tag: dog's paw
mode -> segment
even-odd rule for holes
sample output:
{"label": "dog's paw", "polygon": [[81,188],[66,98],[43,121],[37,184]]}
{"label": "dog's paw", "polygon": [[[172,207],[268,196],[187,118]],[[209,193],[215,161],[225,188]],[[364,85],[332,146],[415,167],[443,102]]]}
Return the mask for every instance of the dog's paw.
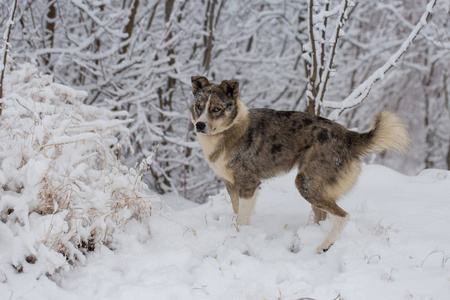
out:
{"label": "dog's paw", "polygon": [[324,242],[323,244],[322,242],[322,245],[318,247],[316,251],[317,251],[318,254],[321,254],[328,251],[333,244],[331,243]]}

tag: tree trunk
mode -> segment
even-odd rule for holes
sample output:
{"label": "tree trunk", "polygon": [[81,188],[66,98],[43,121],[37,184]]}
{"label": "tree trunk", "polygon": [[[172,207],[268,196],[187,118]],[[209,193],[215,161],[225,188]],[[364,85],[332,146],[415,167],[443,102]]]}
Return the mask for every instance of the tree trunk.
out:
{"label": "tree trunk", "polygon": [[205,20],[205,31],[210,33],[209,34],[207,38],[206,36],[204,40],[205,52],[203,62],[203,66],[207,74],[209,74],[211,61],[211,60],[214,35],[213,29],[214,31],[214,18],[215,8],[217,1],[218,0],[209,0],[207,6]]}
{"label": "tree trunk", "polygon": [[[57,2],[54,0],[48,0],[49,7],[47,13],[45,21],[44,45],[44,47],[54,48],[55,23],[56,23],[57,12],[55,4]],[[42,56],[44,64],[49,69],[52,74],[53,71],[53,65],[50,64],[51,56],[50,52]],[[49,41],[49,45],[45,45],[47,40]]]}
{"label": "tree trunk", "polygon": [[121,54],[123,54],[127,53],[127,52],[132,35],[136,16],[139,5],[139,0],[134,0],[132,6],[130,16],[128,22],[125,27],[125,32],[129,35],[126,39],[127,42],[125,44],[122,48],[121,50]]}

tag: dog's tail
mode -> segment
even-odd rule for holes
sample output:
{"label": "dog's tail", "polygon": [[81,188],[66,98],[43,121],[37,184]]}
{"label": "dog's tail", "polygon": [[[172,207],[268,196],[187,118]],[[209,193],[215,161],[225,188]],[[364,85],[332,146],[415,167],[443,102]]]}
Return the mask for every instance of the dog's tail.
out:
{"label": "dog's tail", "polygon": [[407,150],[411,142],[409,134],[399,117],[395,113],[384,111],[380,111],[375,117],[369,131],[361,134],[359,134],[359,143],[356,144],[360,155],[364,155],[373,152],[377,152],[392,149],[404,154]]}

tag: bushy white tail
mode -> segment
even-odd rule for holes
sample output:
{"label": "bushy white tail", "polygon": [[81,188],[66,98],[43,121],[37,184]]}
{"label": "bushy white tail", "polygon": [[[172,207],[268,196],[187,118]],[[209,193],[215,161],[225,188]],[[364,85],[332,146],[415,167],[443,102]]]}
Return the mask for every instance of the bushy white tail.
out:
{"label": "bushy white tail", "polygon": [[394,113],[386,111],[382,111],[375,116],[370,129],[367,133],[362,134],[363,138],[366,142],[364,152],[376,152],[391,149],[395,150],[401,153],[405,153],[411,143],[411,140],[408,132],[399,117]]}

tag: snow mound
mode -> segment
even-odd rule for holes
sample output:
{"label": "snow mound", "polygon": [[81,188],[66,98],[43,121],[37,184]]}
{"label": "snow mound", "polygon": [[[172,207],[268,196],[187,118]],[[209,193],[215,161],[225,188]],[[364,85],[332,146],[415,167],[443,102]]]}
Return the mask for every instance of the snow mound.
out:
{"label": "snow mound", "polygon": [[53,82],[51,76],[38,75],[35,66],[26,64],[8,71],[4,83],[3,111],[0,119],[0,281],[6,282],[10,272],[31,273],[37,278],[44,274],[49,276],[60,270],[66,270],[76,262],[85,262],[86,253],[105,245],[112,247],[115,233],[123,231],[130,220],[134,219],[144,226],[148,223],[152,206],[159,199],[149,195],[146,185],[140,180],[148,165],[144,161],[138,170],[122,166],[117,158],[120,153],[120,145],[127,142],[128,130],[125,125],[130,122],[125,112],[113,112],[81,103],[88,94]]}
{"label": "snow mound", "polygon": [[[316,249],[327,235],[332,226],[331,217],[316,226],[310,219],[311,205],[301,197],[295,187],[295,172],[263,183],[250,225],[237,228],[229,196],[226,192],[210,198],[209,203],[181,210],[175,207],[171,213],[155,212],[152,218],[152,240],[146,243],[139,242],[129,233],[121,237],[129,242],[120,244],[115,251],[97,251],[90,255],[85,266],[63,273],[57,284],[31,283],[19,283],[8,288],[17,292],[25,286],[32,292],[21,294],[21,299],[47,299],[51,296],[60,299],[189,299],[193,300],[302,299],[388,300],[407,299],[450,299],[450,242],[448,230],[450,226],[450,184],[440,176],[412,176],[406,176],[381,165],[365,165],[355,188],[339,201],[339,205],[350,214],[350,220],[337,242],[325,254],[317,254]],[[431,174],[444,174],[449,171],[441,170]],[[180,200],[176,206],[184,207]]]}

